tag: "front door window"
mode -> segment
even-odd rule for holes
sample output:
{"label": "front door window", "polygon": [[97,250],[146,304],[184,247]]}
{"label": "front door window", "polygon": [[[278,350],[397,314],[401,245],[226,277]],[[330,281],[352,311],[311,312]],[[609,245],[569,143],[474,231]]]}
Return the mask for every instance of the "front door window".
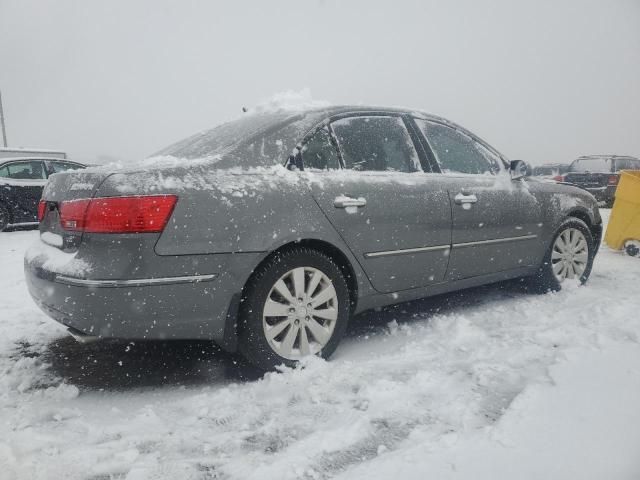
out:
{"label": "front door window", "polygon": [[440,167],[441,173],[466,174],[495,174],[500,171],[499,158],[494,154],[463,132],[438,123],[417,119],[416,123],[426,137]]}

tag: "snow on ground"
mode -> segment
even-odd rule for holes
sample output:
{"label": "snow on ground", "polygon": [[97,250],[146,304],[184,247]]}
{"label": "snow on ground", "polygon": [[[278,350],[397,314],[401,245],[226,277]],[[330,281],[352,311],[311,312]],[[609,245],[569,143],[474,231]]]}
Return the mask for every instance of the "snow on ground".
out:
{"label": "snow on ground", "polygon": [[602,247],[588,285],[541,296],[524,294],[513,284],[494,285],[359,315],[352,323],[347,337],[330,362],[312,359],[302,368],[260,377],[238,359],[201,342],[75,343],[59,326],[39,312],[28,296],[22,274],[22,253],[38,232],[20,231],[0,234],[0,478],[13,479],[286,479],[488,478],[492,479],[640,479],[640,261]]}

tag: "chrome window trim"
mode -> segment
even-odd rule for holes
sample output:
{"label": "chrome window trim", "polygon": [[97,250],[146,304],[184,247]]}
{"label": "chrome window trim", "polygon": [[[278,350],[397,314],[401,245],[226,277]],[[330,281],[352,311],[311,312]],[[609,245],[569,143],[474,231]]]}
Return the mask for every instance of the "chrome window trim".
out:
{"label": "chrome window trim", "polygon": [[74,286],[102,288],[100,287],[135,287],[187,283],[196,283],[213,280],[216,276],[215,274],[197,275],[170,277],[149,278],[143,279],[119,280],[95,280],[76,278],[58,274],[55,278],[55,282]]}

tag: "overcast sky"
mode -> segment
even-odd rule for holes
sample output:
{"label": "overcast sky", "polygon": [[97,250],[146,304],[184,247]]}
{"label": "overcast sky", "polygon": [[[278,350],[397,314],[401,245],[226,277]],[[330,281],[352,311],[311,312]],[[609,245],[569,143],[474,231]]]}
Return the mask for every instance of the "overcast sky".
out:
{"label": "overcast sky", "polygon": [[442,115],[469,128],[510,157],[538,163],[568,161],[581,154],[610,153],[640,155],[640,0],[493,1],[336,1],[332,0],[250,1],[70,1],[0,0],[0,87],[3,96],[9,145],[63,149],[77,160],[94,161],[101,155],[128,161],[141,158],[182,137],[239,116],[242,106],[251,106],[280,91],[309,87],[314,98],[331,102],[410,106]]}

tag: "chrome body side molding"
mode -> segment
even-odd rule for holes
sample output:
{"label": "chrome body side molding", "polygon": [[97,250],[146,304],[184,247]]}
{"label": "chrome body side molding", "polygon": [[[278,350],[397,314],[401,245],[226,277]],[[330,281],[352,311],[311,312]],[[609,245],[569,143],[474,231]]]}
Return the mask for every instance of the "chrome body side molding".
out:
{"label": "chrome body side molding", "polygon": [[365,258],[373,258],[386,256],[410,254],[431,251],[444,250],[448,250],[452,248],[459,248],[509,242],[535,239],[538,235],[532,234],[533,235],[528,235],[512,237],[508,237],[471,242],[460,243],[456,243],[452,245],[444,245],[421,247],[405,249],[382,251],[366,253],[364,255]]}
{"label": "chrome body side molding", "polygon": [[453,244],[453,248],[459,248],[473,246],[493,244],[499,243],[503,243],[516,241],[529,240],[537,238],[537,235],[533,234],[532,235],[528,235],[512,237],[507,237],[495,239],[486,240],[471,242],[459,243]]}
{"label": "chrome body side molding", "polygon": [[185,276],[154,278],[123,280],[95,280],[76,278],[58,274],[55,278],[55,282],[75,286],[100,288],[107,287],[135,287],[161,285],[187,283],[195,283],[213,280],[217,276],[214,274]]}

